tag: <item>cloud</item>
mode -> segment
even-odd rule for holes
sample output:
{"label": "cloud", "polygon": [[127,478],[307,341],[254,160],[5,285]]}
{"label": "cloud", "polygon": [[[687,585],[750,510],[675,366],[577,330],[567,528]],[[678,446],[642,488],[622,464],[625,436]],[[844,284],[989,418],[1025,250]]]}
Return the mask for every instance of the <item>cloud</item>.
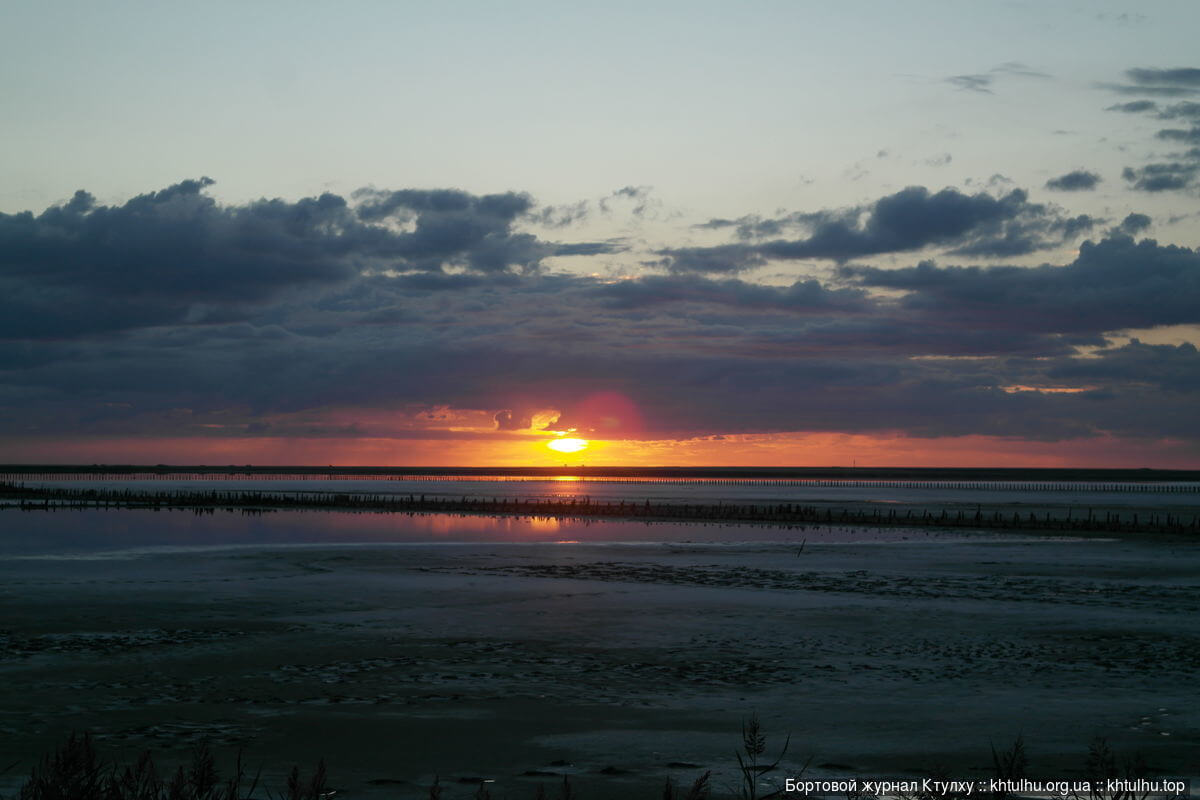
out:
{"label": "cloud", "polygon": [[550,228],[563,228],[584,221],[590,216],[590,207],[588,201],[584,200],[576,203],[544,207],[529,215],[531,221]]}
{"label": "cloud", "polygon": [[1195,345],[1188,343],[1176,345],[1149,345],[1135,338],[1125,345],[1098,350],[1090,359],[1073,359],[1058,363],[1047,373],[1050,378],[1074,383],[1087,382],[1104,384],[1121,383],[1147,386],[1159,391],[1190,394],[1200,392],[1200,354]]}
{"label": "cloud", "polygon": [[[1200,125],[1193,124],[1191,128],[1165,128],[1157,131],[1155,139],[1193,146],[1185,152],[1168,154],[1171,160],[1159,161],[1136,167],[1126,167],[1122,172],[1122,177],[1134,190],[1152,193],[1189,190],[1195,186],[1200,169],[1200,137]],[[1198,90],[1187,87],[1200,87],[1200,69],[1190,68],[1167,69],[1134,69],[1126,72],[1131,78],[1152,88],[1189,93]],[[1182,101],[1165,106],[1149,101],[1137,101],[1109,107],[1110,109],[1133,113],[1152,112],[1155,118],[1200,123],[1200,102]]]}
{"label": "cloud", "polygon": [[918,185],[884,197],[867,206],[784,216],[773,220],[747,216],[737,220],[709,220],[710,228],[735,227],[740,238],[749,239],[798,227],[810,230],[807,238],[794,240],[776,239],[757,243],[701,248],[664,249],[662,265],[675,272],[737,272],[761,265],[764,259],[825,259],[841,262],[873,255],[908,252],[932,246],[949,247],[953,253],[989,257],[1022,255],[1058,245],[1092,229],[1098,221],[1086,215],[1067,217],[1058,208],[1029,202],[1026,192],[1018,189],[999,196],[986,193],[966,194],[950,187],[934,193]]}
{"label": "cloud", "polygon": [[1130,80],[1139,85],[1150,86],[1162,85],[1192,87],[1200,88],[1200,68],[1183,67],[1167,69],[1145,68],[1133,68],[1126,70],[1126,75]]}
{"label": "cloud", "polygon": [[530,416],[518,417],[509,409],[505,409],[495,413],[494,418],[497,430],[502,431],[528,430],[532,424],[532,420]]}
{"label": "cloud", "polygon": [[[1134,328],[1200,323],[1200,253],[1186,248],[1159,245],[1149,238],[1136,243],[1131,238],[1118,236],[1096,243],[1084,242],[1075,261],[1065,266],[1015,267],[940,267],[931,262],[894,270],[867,267],[843,267],[839,274],[860,286],[904,291],[908,293],[900,302],[906,308],[955,325],[1002,329],[1016,324],[1028,330],[1061,333],[1098,333]],[[1144,222],[1139,216],[1125,220],[1136,228]]]}
{"label": "cloud", "polygon": [[663,205],[651,195],[653,190],[651,186],[634,186],[630,185],[615,190],[604,196],[590,200],[583,200],[572,203],[543,207],[526,213],[526,218],[533,223],[551,228],[562,228],[588,220],[596,211],[605,216],[611,216],[621,209],[637,220],[654,217],[656,211]]}
{"label": "cloud", "polygon": [[1187,119],[1200,121],[1200,103],[1189,101],[1182,102],[1173,104],[1162,109],[1156,116],[1161,119]]}
{"label": "cloud", "polygon": [[624,248],[617,242],[554,243],[514,229],[534,205],[528,194],[512,193],[478,196],[456,190],[361,190],[352,201],[331,193],[293,201],[265,199],[238,205],[222,205],[204,193],[214,182],[202,177],[135,197],[120,205],[104,206],[82,190],[66,203],[35,213],[0,214],[0,335],[118,330],[177,322],[228,322],[247,318],[253,308],[283,295],[348,282],[364,271],[421,271],[435,273],[451,268],[502,277],[515,271],[536,271],[547,257],[613,253]]}
{"label": "cloud", "polygon": [[[1132,82],[1128,84],[1098,83],[1097,87],[1120,94],[1165,97],[1175,97],[1191,95],[1200,92],[1200,69],[1187,67],[1162,69],[1158,68],[1132,68],[1125,71],[1125,76]],[[1142,108],[1128,108],[1118,105],[1111,110],[1128,111],[1149,110]]]}
{"label": "cloud", "polygon": [[1014,62],[1006,62],[992,69],[992,73],[1002,73],[1025,77],[1046,78],[1052,77],[1047,73],[1036,70],[1021,62]]}
{"label": "cloud", "polygon": [[852,311],[865,308],[865,293],[858,289],[829,289],[813,279],[798,281],[787,287],[778,287],[751,283],[736,279],[712,280],[693,275],[678,275],[658,276],[653,275],[599,286],[593,291],[594,295],[605,299],[610,307],[628,309],[684,302],[735,306],[744,309],[767,309],[791,311]]}
{"label": "cloud", "polygon": [[[590,336],[563,347],[518,324],[520,306],[507,311],[505,331],[488,336],[463,315],[433,338],[420,333],[398,336],[384,329],[344,326],[320,336],[263,336],[252,325],[181,340],[160,329],[144,331],[121,345],[95,340],[70,352],[42,350],[23,369],[7,371],[0,386],[0,432],[9,437],[32,427],[54,432],[175,437],[211,435],[216,424],[224,435],[299,435],[431,438],[458,435],[456,419],[474,415],[480,436],[526,429],[539,409],[555,408],[570,414],[571,423],[609,433],[603,418],[584,413],[598,393],[620,395],[641,421],[638,435],[657,437],[781,431],[901,432],[919,436],[982,434],[1053,440],[1117,429],[1134,435],[1194,434],[1194,367],[1184,352],[1174,360],[1138,350],[1108,355],[1109,373],[1073,357],[1069,350],[1021,352],[996,345],[1022,346],[1030,340],[1027,332],[1008,338],[963,326],[962,339],[991,347],[968,359],[910,359],[907,354],[942,350],[957,343],[950,334],[883,318],[817,320],[785,314],[741,315],[741,325],[722,325],[711,317],[646,316],[642,308],[618,316],[582,306],[572,313],[587,315]],[[1087,397],[1006,392],[1003,386],[1065,385],[1093,386]],[[503,290],[509,302],[525,291],[543,292],[542,277]],[[560,285],[555,292],[574,297],[578,287]],[[1140,358],[1163,361],[1138,370]],[[1170,384],[1175,395],[1165,395],[1155,387]],[[561,320],[555,323],[558,334],[570,333]]]}
{"label": "cloud", "polygon": [[736,237],[741,240],[759,240],[782,235],[789,230],[804,228],[818,223],[827,217],[822,213],[808,213],[796,212],[775,218],[766,218],[755,214],[747,215],[734,219],[714,218],[694,226],[698,229],[718,230],[728,228],[734,228]]}
{"label": "cloud", "polygon": [[0,214],[0,277],[27,280],[46,287],[84,287],[98,295],[202,301],[234,295],[250,300],[262,299],[285,287],[342,280],[354,272],[353,254],[365,260],[380,257],[387,249],[387,236],[373,236],[358,220],[342,198],[328,194],[291,203],[264,200],[233,208],[223,208],[201,192],[214,182],[207,178],[187,181],[131,199],[122,206],[99,206],[91,195],[81,190],[65,205],[51,207],[40,213]]}
{"label": "cloud", "polygon": [[[1106,434],[1200,438],[1194,422],[1200,370],[1194,349],[1105,341],[1113,331],[1200,322],[1200,253],[1121,235],[1083,245],[1070,263],[1035,267],[942,266],[928,261],[892,270],[858,265],[794,276],[784,285],[753,282],[741,273],[793,249],[827,254],[905,252],[931,245],[955,251],[981,244],[1060,241],[1100,222],[1029,201],[1023,192],[972,195],[953,190],[906,189],[855,208],[726,220],[711,228],[747,236],[717,248],[675,248],[658,254],[670,271],[622,281],[522,267],[473,266],[496,238],[518,249],[537,204],[519,192],[479,196],[453,190],[414,190],[225,205],[211,201],[197,181],[106,208],[85,194],[43,213],[0,217],[0,333],[0,446],[19,437],[248,437],[517,438],[550,408],[603,435],[676,437],[806,430],[941,436],[979,434],[1047,440]],[[603,252],[622,243],[533,240],[545,254]],[[1131,235],[1149,227],[1150,217],[1131,213],[1115,229]],[[1008,390],[1013,386],[1075,388],[1075,394]],[[170,255],[199,247],[205,259],[173,262]],[[71,261],[89,251],[80,242],[95,243],[99,257]]]}
{"label": "cloud", "polygon": [[1149,228],[1152,224],[1152,219],[1147,215],[1139,213],[1129,213],[1120,224],[1111,229],[1110,236],[1125,236],[1132,237],[1140,233]]}
{"label": "cloud", "polygon": [[676,248],[660,250],[657,254],[664,257],[656,261],[648,262],[648,266],[665,268],[674,273],[683,273],[734,274],[747,271],[765,265],[766,259],[751,246],[734,244],[709,247]]}
{"label": "cloud", "polygon": [[1102,82],[1094,85],[1099,88],[1123,95],[1134,95],[1160,97],[1176,97],[1193,95],[1197,93],[1196,89],[1180,86],[1148,86],[1106,83]]}
{"label": "cloud", "polygon": [[981,74],[966,74],[948,77],[944,80],[962,90],[991,94],[992,92],[991,86],[994,80],[993,75]]}
{"label": "cloud", "polygon": [[630,212],[636,219],[646,217],[650,211],[659,205],[653,198],[651,194],[653,186],[635,186],[629,185],[613,191],[608,196],[598,200],[598,205],[602,213],[609,214],[613,213],[615,204],[622,203],[629,205]]}
{"label": "cloud", "polygon": [[1021,77],[1047,78],[1052,77],[1045,73],[1031,68],[1020,62],[1006,62],[991,69],[987,74],[964,74],[947,77],[945,81],[965,91],[992,94],[992,87],[997,76],[1007,75]]}
{"label": "cloud", "polygon": [[626,245],[617,239],[612,241],[567,243],[553,244],[548,253],[555,256],[585,256],[604,255],[624,252],[628,249]]}
{"label": "cloud", "polygon": [[[393,268],[436,271],[448,267],[461,267],[487,273],[536,269],[544,258],[554,254],[554,248],[531,234],[513,232],[514,223],[534,208],[533,198],[520,192],[477,196],[458,190],[413,190],[385,191],[366,189],[355,193],[357,218],[374,227],[386,241],[386,253],[393,262]],[[411,225],[411,232],[391,232],[388,225]]]}
{"label": "cloud", "polygon": [[1138,100],[1109,106],[1106,110],[1127,113],[1140,113],[1157,110],[1158,106],[1154,101],[1146,100]]}
{"label": "cloud", "polygon": [[1102,179],[1097,173],[1084,170],[1075,170],[1046,181],[1045,188],[1060,191],[1089,191],[1094,189]]}
{"label": "cloud", "polygon": [[1200,161],[1176,161],[1150,164],[1138,168],[1126,167],[1122,172],[1123,179],[1131,184],[1131,188],[1140,191],[1154,193],[1166,191],[1177,191],[1187,189],[1194,185],[1200,169]]}
{"label": "cloud", "polygon": [[1194,127],[1190,129],[1164,129],[1157,132],[1157,138],[1170,141],[1176,141],[1193,144],[1200,144],[1200,127]]}

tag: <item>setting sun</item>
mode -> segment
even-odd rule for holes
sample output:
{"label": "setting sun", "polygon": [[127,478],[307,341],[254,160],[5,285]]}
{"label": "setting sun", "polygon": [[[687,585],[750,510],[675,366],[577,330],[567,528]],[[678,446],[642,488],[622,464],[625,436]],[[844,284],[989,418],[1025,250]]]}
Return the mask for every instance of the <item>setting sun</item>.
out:
{"label": "setting sun", "polygon": [[587,448],[589,443],[585,440],[576,438],[562,438],[553,440],[547,443],[547,447],[553,450],[564,453],[573,453],[581,451]]}

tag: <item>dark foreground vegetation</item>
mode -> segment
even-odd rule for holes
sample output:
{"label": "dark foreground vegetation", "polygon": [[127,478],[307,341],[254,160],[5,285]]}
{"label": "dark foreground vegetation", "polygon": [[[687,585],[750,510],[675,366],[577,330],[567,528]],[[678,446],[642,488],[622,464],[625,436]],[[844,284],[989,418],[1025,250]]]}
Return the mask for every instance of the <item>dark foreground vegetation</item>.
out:
{"label": "dark foreground vegetation", "polygon": [[156,491],[140,489],[80,489],[1,482],[0,499],[12,501],[9,507],[27,511],[94,508],[186,509],[201,512],[220,508],[247,511],[283,509],[402,513],[427,512],[574,518],[618,518],[652,520],[745,523],[763,523],[796,527],[831,525],[980,528],[1026,531],[1113,532],[1200,534],[1200,514],[1094,512],[1090,509],[1068,509],[1062,514],[1022,512],[947,510],[856,508],[836,508],[794,504],[744,504],[722,503],[696,504],[616,501],[594,502],[589,498],[539,499],[462,497],[458,499],[418,495],[317,492],[202,491]]}
{"label": "dark foreground vegetation", "polygon": [[[88,735],[72,734],[63,745],[41,759],[17,794],[17,800],[291,800],[325,800],[351,796],[332,787],[323,760],[306,773],[294,766],[281,788],[262,788],[258,775],[250,777],[239,754],[231,776],[223,779],[206,744],[194,750],[190,763],[165,776],[160,773],[150,752],[143,753],[132,765],[104,761]],[[664,800],[708,800],[712,798],[736,798],[740,800],[763,800],[809,796],[786,791],[784,779],[802,780],[809,764],[782,776],[778,765],[790,746],[790,735],[773,759],[768,756],[767,738],[756,716],[743,723],[741,747],[735,751],[737,784],[717,787],[708,771],[698,775],[689,785],[678,786],[668,777],[656,795]],[[1106,789],[1107,782],[1114,779],[1135,783],[1151,774],[1141,756],[1119,758],[1103,739],[1094,739],[1082,764],[1082,779],[1095,789],[1064,795],[1072,800],[1148,800],[1169,797],[1161,792]],[[1031,777],[1024,741],[1019,735],[1007,750],[990,749],[991,778],[1017,783]],[[494,788],[492,780],[472,779],[469,786],[451,787],[437,778],[418,792],[432,800],[492,800]],[[579,800],[587,798],[566,775],[547,775],[555,780],[521,790],[520,798],[532,796],[533,800]],[[896,795],[904,800],[1004,800],[1015,796],[1005,791],[941,789]],[[947,785],[953,778],[944,770],[932,769],[924,776]],[[841,796],[848,800],[869,800],[877,795],[851,792]],[[987,783],[974,778],[970,783]]]}

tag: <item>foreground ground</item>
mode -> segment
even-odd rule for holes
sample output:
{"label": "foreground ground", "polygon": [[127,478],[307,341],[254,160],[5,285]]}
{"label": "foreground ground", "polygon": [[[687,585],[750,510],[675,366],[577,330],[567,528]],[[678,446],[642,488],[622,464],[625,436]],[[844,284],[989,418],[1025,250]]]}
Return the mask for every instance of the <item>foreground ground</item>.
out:
{"label": "foreground ground", "polygon": [[1089,739],[1104,735],[1119,752],[1142,751],[1155,773],[1200,775],[1200,713],[1194,691],[1200,655],[1200,546],[1181,540],[1060,539],[936,533],[873,543],[870,531],[844,531],[799,544],[521,544],[225,547],[0,560],[0,761],[19,764],[2,778],[9,792],[37,757],[73,730],[90,730],[102,751],[128,756],[150,747],[162,758],[185,758],[200,739],[230,758],[240,747],[270,775],[326,757],[333,784],[347,797],[418,797],[437,774],[454,795],[470,796],[474,779],[494,779],[493,793],[518,797],[566,772],[590,798],[655,792],[668,774],[685,783],[711,768],[717,788],[734,786],[741,720],[757,712],[768,733],[768,751],[793,736],[779,775],[793,774],[811,756],[810,774],[878,776],[942,768],[980,778],[990,769],[989,742],[1003,745],[1023,733],[1034,770],[1066,776],[1080,771]]}

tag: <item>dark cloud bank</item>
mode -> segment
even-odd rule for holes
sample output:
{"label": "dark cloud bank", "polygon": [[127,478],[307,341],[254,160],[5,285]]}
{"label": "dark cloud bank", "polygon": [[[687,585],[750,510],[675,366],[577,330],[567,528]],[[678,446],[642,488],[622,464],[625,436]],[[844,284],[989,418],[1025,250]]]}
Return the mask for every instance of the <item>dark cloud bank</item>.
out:
{"label": "dark cloud bank", "polygon": [[17,337],[30,334],[51,337],[85,332],[199,321],[229,321],[246,318],[252,308],[288,292],[343,283],[373,268],[438,274],[455,267],[482,274],[536,271],[548,256],[607,253],[614,246],[597,242],[556,244],[513,229],[518,219],[534,210],[530,196],[516,193],[478,196],[455,190],[359,191],[353,204],[333,193],[297,201],[263,200],[240,206],[221,206],[202,191],[213,182],[204,177],[133,198],[121,206],[100,206],[87,192],[77,192],[70,202],[38,213],[0,214],[0,334]]}
{"label": "dark cloud bank", "polygon": [[[848,262],[870,256],[933,249],[950,262],[1030,253],[1098,232],[1101,221],[1031,202],[1021,190],[999,196],[910,188],[854,209],[710,222],[704,227],[733,235],[725,246],[662,249],[654,274],[615,282],[558,271],[554,257],[615,252],[610,242],[550,242],[524,230],[545,212],[525,193],[475,195],[455,190],[367,190],[352,195],[221,205],[205,194],[208,181],[197,179],[105,207],[85,193],[40,213],[0,214],[0,424],[4,438],[73,435],[407,435],[376,421],[330,427],[294,421],[335,407],[411,414],[441,406],[484,411],[501,432],[526,427],[537,409],[558,408],[584,429],[589,425],[587,398],[607,391],[626,395],[639,410],[645,435],[687,436],[756,431],[901,431],[923,436],[982,434],[1049,440],[1100,434],[1198,439],[1194,411],[1200,386],[1200,356],[1193,347],[1108,343],[1113,331],[1200,322],[1200,253],[1134,237],[1151,221],[1133,214],[1065,264],[1024,267],[921,263],[892,270]],[[801,273],[785,286],[751,282],[736,274],[765,263],[791,264],[810,258],[840,264],[825,280]],[[1065,387],[1084,391],[1047,394],[1015,387]]]}

